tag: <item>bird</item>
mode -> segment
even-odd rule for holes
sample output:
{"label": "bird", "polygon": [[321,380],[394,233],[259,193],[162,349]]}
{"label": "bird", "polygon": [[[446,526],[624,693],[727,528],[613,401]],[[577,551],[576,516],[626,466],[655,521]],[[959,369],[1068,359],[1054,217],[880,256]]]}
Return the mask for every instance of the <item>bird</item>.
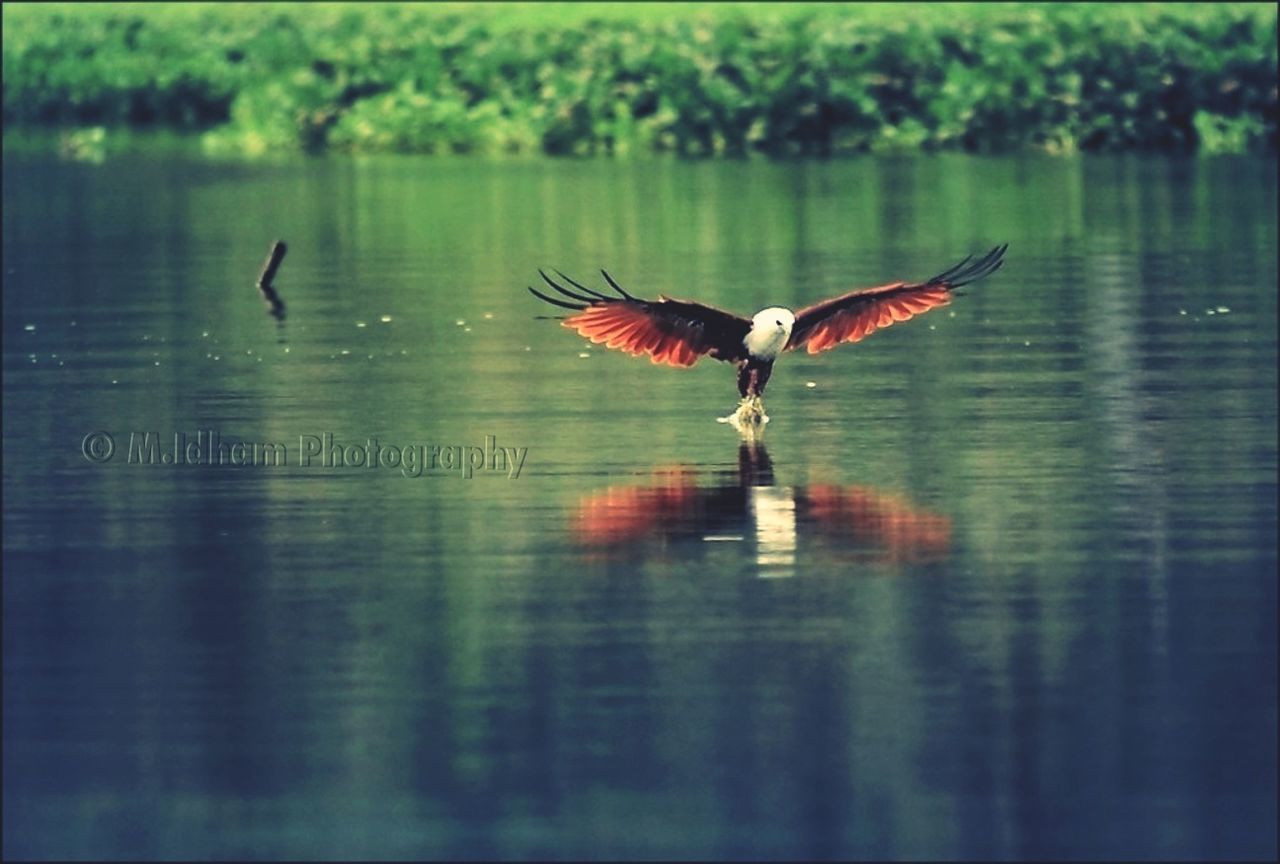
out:
{"label": "bird", "polygon": [[845,343],[856,343],[878,330],[948,304],[957,289],[991,275],[1003,265],[1007,242],[976,259],[971,255],[941,273],[921,281],[897,281],[873,287],[855,289],[794,311],[782,306],[769,306],[749,318],[696,301],[676,299],[660,294],[655,301],[628,294],[606,270],[600,271],[615,296],[592,289],[555,270],[566,288],[539,269],[539,276],[559,296],[551,296],[528,285],[528,290],[538,299],[575,314],[554,317],[593,343],[651,359],[653,363],[688,368],[705,356],[733,364],[737,370],[737,383],[741,401],[735,414],[720,419],[743,429],[760,428],[767,421],[762,398],[776,361],[783,352],[801,350],[813,355]]}

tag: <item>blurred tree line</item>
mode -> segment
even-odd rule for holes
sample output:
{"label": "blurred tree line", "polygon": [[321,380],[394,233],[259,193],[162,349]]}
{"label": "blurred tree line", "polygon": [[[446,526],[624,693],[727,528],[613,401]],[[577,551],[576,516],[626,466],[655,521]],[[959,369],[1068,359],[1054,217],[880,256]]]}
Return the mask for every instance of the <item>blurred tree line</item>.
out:
{"label": "blurred tree line", "polygon": [[14,6],[4,5],[3,65],[5,126],[199,129],[212,150],[255,153],[290,149],[472,153],[770,155],[825,155],[914,148],[991,152],[1035,148],[1056,152],[1137,150],[1271,151],[1276,149],[1277,87],[1276,12],[1273,4],[1108,5],[805,6],[788,14],[731,6],[675,14],[593,15],[592,4],[572,15],[528,15],[528,7],[487,7],[483,14],[411,5],[201,5]]}

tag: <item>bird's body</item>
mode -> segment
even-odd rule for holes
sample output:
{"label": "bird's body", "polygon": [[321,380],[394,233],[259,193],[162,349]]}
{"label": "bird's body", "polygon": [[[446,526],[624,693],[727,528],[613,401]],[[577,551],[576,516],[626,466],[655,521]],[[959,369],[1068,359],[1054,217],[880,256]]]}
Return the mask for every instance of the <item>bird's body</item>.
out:
{"label": "bird's body", "polygon": [[606,272],[601,272],[618,296],[606,295],[559,274],[574,290],[567,289],[540,272],[545,282],[565,299],[557,299],[530,288],[535,297],[577,313],[564,318],[562,323],[593,342],[638,355],[648,355],[655,364],[691,366],[704,356],[733,363],[738,369],[738,388],[743,401],[731,419],[741,428],[765,423],[761,399],[776,360],[785,351],[804,347],[811,355],[845,342],[855,342],[878,330],[948,303],[956,289],[982,278],[1000,268],[1007,245],[997,247],[976,262],[968,258],[948,270],[922,282],[898,282],[852,291],[794,312],[778,305],[763,309],[750,319],[694,301],[675,300],[662,295],[654,302],[627,294]]}

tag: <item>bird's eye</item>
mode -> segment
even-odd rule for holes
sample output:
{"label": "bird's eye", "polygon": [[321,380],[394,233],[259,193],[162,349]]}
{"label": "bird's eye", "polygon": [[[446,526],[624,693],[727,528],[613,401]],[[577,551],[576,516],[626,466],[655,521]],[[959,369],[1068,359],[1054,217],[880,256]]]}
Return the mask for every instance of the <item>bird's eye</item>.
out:
{"label": "bird's eye", "polygon": [[777,320],[776,322],[778,326],[782,326],[782,324],[781,320]]}

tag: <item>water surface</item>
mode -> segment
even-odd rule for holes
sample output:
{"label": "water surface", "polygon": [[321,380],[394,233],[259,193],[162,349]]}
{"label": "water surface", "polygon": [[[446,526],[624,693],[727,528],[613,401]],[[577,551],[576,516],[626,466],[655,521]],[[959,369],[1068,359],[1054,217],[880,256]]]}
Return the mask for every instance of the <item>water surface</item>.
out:
{"label": "water surface", "polygon": [[[218,164],[180,155],[117,156],[95,165],[9,152],[4,159],[4,851],[7,857],[678,857],[1141,858],[1276,856],[1276,165],[1266,160],[888,158],[806,163],[502,162],[392,158]],[[733,370],[711,362],[677,371],[599,349],[546,320],[524,288],[548,265],[594,285],[603,266],[634,294],[688,296],[746,313],[773,303],[797,307],[857,285],[927,276],[1004,241],[1008,264],[948,307],[822,356],[784,356],[770,383],[764,445],[747,447],[714,419],[736,404]],[[285,465],[174,465],[212,432],[222,442],[283,447]],[[270,316],[253,283],[271,240],[291,246],[277,281],[284,320]],[[328,435],[346,456],[377,442],[378,467],[302,455]],[[130,444],[157,435],[156,464],[129,464]],[[87,434],[111,435],[111,459],[86,459]],[[497,447],[526,448],[517,477]]]}

